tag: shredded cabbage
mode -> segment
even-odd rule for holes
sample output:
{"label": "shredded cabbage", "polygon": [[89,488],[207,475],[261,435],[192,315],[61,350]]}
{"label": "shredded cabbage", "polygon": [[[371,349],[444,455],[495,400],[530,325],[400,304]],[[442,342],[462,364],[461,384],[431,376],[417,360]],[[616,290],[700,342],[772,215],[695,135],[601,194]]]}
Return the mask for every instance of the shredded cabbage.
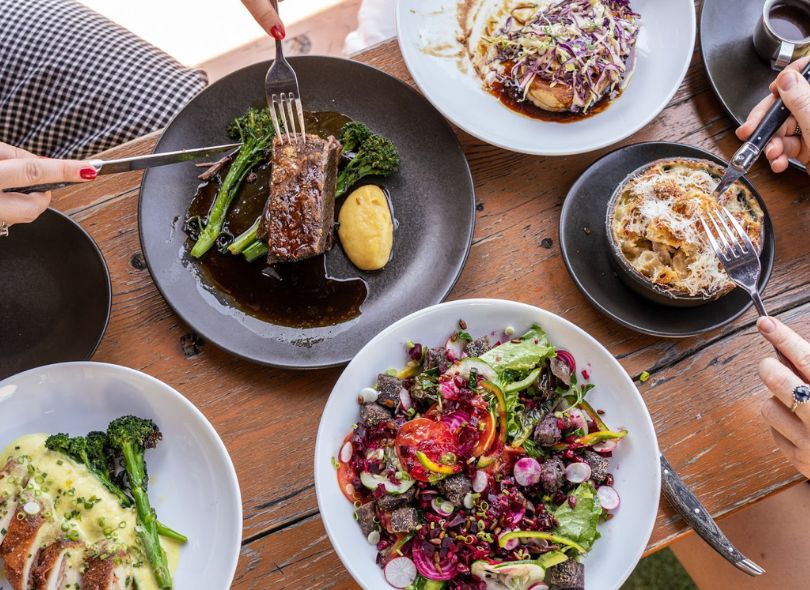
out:
{"label": "shredded cabbage", "polygon": [[627,0],[560,0],[553,4],[527,12],[528,5],[517,6],[494,35],[485,35],[482,40],[496,51],[494,60],[504,66],[504,73],[497,76],[500,82],[518,93],[525,101],[533,81],[538,78],[552,85],[565,84],[573,90],[572,111],[585,113],[605,96],[619,88],[627,70],[628,62],[639,33],[639,15],[633,12]]}

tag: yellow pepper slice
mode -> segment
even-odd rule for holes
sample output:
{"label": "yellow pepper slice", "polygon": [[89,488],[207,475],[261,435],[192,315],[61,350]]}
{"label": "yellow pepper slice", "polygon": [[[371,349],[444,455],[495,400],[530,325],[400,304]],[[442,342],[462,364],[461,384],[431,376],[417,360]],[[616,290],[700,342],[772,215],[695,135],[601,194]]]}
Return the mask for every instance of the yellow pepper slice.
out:
{"label": "yellow pepper slice", "polygon": [[499,539],[499,547],[504,548],[509,541],[513,539],[542,539],[553,543],[570,547],[581,553],[587,553],[586,549],[577,543],[567,538],[549,533],[538,531],[513,531],[502,535]]}
{"label": "yellow pepper slice", "polygon": [[423,467],[432,472],[447,475],[451,475],[457,473],[462,470],[462,465],[457,463],[452,465],[439,464],[433,461],[424,453],[420,451],[416,451],[415,454],[417,458]]}

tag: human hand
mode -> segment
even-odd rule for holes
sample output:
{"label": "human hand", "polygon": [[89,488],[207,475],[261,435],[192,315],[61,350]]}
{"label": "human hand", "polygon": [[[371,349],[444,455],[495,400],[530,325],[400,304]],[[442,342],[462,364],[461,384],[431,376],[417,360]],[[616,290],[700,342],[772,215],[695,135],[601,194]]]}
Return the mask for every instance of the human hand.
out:
{"label": "human hand", "polygon": [[26,194],[2,191],[15,187],[24,187],[47,183],[72,182],[83,182],[95,179],[97,172],[88,162],[40,158],[24,150],[0,142],[0,226],[10,227],[15,224],[32,222],[48,207],[51,199],[50,192]]}
{"label": "human hand", "polygon": [[[794,400],[793,393],[795,388],[806,383],[775,358],[766,358],[759,364],[759,375],[774,396],[765,402],[761,410],[763,417],[770,426],[776,444],[794,466],[806,477],[810,478],[810,404],[802,404],[796,407],[795,412],[791,412],[790,408]],[[762,335],[793,363],[800,373],[806,376],[810,374],[810,343],[775,318],[763,317],[756,323]]]}
{"label": "human hand", "polygon": [[256,21],[269,35],[278,40],[284,39],[286,32],[283,24],[276,10],[269,0],[241,0]]}
{"label": "human hand", "polygon": [[780,73],[770,86],[771,94],[764,99],[752,110],[744,124],[737,129],[736,134],[738,138],[744,141],[749,138],[777,98],[781,97],[791,114],[766,147],[764,153],[774,172],[781,173],[788,168],[790,159],[796,159],[806,166],[810,161],[810,90],[810,84],[800,73],[810,59],[806,57],[793,63]]}

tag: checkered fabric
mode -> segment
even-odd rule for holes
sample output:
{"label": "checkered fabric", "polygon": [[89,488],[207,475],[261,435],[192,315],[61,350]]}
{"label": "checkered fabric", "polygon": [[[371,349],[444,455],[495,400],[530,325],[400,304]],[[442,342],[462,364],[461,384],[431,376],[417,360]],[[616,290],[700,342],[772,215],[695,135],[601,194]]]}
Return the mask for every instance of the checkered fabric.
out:
{"label": "checkered fabric", "polygon": [[205,73],[184,67],[169,56],[130,32],[74,0],[0,0],[0,141],[26,149],[39,155],[64,158],[83,158],[164,127],[176,112],[208,84]]}

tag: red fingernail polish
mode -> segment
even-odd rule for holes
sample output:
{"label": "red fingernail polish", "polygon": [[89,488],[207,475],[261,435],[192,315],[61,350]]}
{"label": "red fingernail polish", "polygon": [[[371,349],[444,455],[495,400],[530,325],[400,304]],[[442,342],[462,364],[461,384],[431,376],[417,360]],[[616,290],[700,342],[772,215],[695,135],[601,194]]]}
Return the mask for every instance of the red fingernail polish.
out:
{"label": "red fingernail polish", "polygon": [[274,38],[278,40],[284,39],[286,34],[283,26],[279,25],[274,25],[271,29],[271,33]]}
{"label": "red fingernail polish", "polygon": [[92,180],[96,178],[98,173],[96,169],[92,167],[87,167],[89,168],[84,168],[80,170],[80,175],[82,179],[88,180]]}

